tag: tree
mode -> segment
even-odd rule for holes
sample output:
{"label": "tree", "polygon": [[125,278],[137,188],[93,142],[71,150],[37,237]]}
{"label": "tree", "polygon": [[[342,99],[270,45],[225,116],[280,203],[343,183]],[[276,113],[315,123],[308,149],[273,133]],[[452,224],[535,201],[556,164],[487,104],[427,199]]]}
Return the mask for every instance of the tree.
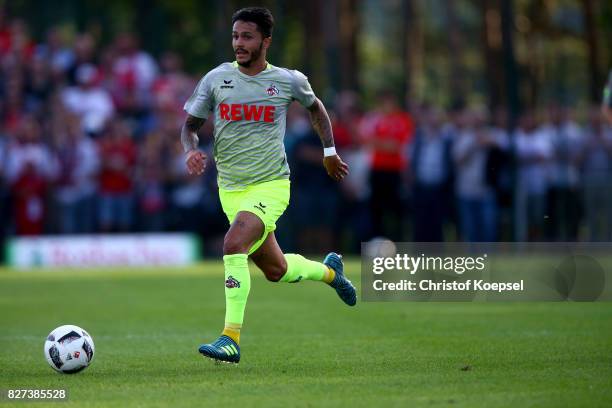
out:
{"label": "tree", "polygon": [[588,52],[589,86],[589,98],[592,103],[599,103],[601,95],[601,89],[602,77],[599,65],[599,57],[597,28],[594,17],[594,6],[592,0],[581,0],[584,17],[585,28],[584,32],[585,40],[587,44]]}
{"label": "tree", "polygon": [[505,75],[505,81],[507,85],[507,103],[509,115],[509,127],[514,128],[517,117],[521,109],[518,90],[520,81],[516,64],[514,48],[514,38],[513,33],[514,29],[513,14],[513,0],[502,0],[501,5],[501,22],[502,42],[503,60]]}
{"label": "tree", "polygon": [[480,0],[479,4],[482,17],[481,36],[481,40],[487,86],[488,107],[492,110],[504,105],[504,102],[506,90],[504,78],[504,69],[502,63],[502,46],[501,15],[499,6],[499,2],[490,0]]}
{"label": "tree", "polygon": [[462,63],[462,57],[465,53],[462,34],[457,16],[456,4],[456,0],[447,0],[445,3],[446,20],[447,30],[447,40],[449,64],[450,76],[449,75],[450,100],[451,106],[460,106],[465,104],[465,95],[466,91],[465,80],[465,76],[466,72]]}
{"label": "tree", "polygon": [[342,89],[360,90],[359,78],[360,68],[357,43],[359,38],[360,26],[357,0],[339,0],[339,6],[340,42],[340,63],[342,75],[341,85]]}

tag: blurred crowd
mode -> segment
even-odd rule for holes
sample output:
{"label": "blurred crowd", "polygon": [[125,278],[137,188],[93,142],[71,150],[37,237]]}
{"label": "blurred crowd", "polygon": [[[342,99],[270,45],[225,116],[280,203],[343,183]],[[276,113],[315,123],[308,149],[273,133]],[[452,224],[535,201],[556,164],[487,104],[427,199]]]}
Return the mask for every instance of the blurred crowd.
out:
{"label": "blurred crowd", "polygon": [[[461,108],[445,111],[430,105],[415,106],[408,112],[402,110],[391,93],[381,92],[372,111],[361,111],[356,93],[344,92],[339,95],[332,112],[333,127],[339,153],[351,166],[351,174],[338,188],[326,181],[323,172],[317,172],[315,152],[317,137],[308,126],[302,110],[289,123],[287,148],[293,165],[296,199],[288,222],[294,229],[298,221],[309,234],[300,230],[288,235],[298,237],[297,248],[324,242],[322,235],[349,246],[351,250],[358,251],[360,242],[382,237],[397,241],[435,242],[440,241],[492,242],[497,241],[611,241],[612,234],[612,127],[604,121],[599,105],[578,115],[572,108],[553,104],[538,112],[528,111],[520,116],[513,131],[509,131],[508,114],[503,108],[492,112],[476,108]],[[322,192],[326,198],[319,204]],[[313,205],[317,211],[307,212]]]}
{"label": "blurred crowd", "polygon": [[[186,174],[182,149],[179,140],[179,130],[184,120],[183,104],[195,87],[197,79],[184,73],[179,55],[169,52],[156,59],[140,48],[138,38],[130,33],[119,34],[111,43],[102,47],[96,37],[89,33],[75,35],[68,41],[66,35],[57,28],[50,29],[42,42],[34,42],[23,20],[0,20],[0,159],[2,235],[74,234],[83,233],[145,231],[194,231],[198,228],[208,228],[208,224],[223,224],[217,219],[216,186],[214,174],[199,179]],[[208,210],[216,217],[208,217]]]}
{"label": "blurred crowd", "polygon": [[[333,247],[348,252],[358,252],[360,243],[379,236],[395,240],[536,241],[580,240],[609,241],[612,237],[612,133],[597,110],[583,114],[579,121],[570,107],[551,106],[544,112],[525,112],[514,131],[508,133],[507,112],[465,108],[445,112],[434,106],[420,105],[407,112],[401,109],[391,92],[381,92],[372,110],[364,110],[356,93],[342,92],[329,104],[337,150],[350,167],[350,176],[339,185],[328,178],[323,169],[321,143],[311,127],[305,109],[291,105],[287,120],[286,149],[292,171],[292,197],[289,209],[279,223],[278,238],[285,249],[319,253]],[[23,20],[0,18],[0,204],[1,236],[119,232],[190,231],[201,235],[205,251],[217,252],[228,224],[218,202],[215,168],[211,164],[202,178],[187,175],[178,133],[185,116],[181,108],[203,73],[193,76],[183,72],[181,57],[169,51],[156,59],[140,48],[137,36],[123,32],[105,46],[90,32],[68,36],[57,28],[51,28],[41,42],[33,41]],[[212,128],[209,120],[202,131],[201,148],[212,152]]]}

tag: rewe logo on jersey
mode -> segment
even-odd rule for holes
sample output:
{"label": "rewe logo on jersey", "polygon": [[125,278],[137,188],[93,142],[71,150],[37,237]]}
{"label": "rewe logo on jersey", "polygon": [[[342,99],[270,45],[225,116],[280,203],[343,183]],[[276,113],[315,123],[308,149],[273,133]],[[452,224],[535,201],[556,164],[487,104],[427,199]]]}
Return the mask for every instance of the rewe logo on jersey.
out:
{"label": "rewe logo on jersey", "polygon": [[220,119],[231,121],[251,121],[273,123],[274,121],[275,106],[239,104],[229,104],[221,103],[219,106]]}

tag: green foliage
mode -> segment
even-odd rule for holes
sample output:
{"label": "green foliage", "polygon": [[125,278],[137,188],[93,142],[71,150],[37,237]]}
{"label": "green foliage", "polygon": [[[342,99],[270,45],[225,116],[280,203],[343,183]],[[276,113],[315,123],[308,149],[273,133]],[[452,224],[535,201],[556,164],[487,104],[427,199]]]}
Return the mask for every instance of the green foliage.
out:
{"label": "green foliage", "polygon": [[[357,3],[360,22],[353,34],[357,39],[360,62],[357,67],[362,97],[370,102],[375,91],[381,88],[392,88],[402,92],[407,81],[411,84],[414,99],[447,106],[453,98],[452,84],[458,81],[469,103],[482,104],[492,92],[487,81],[487,63],[484,56],[483,29],[487,7],[498,7],[501,2],[465,0],[401,0],[390,1],[362,0]],[[26,19],[35,39],[40,42],[49,26],[58,25],[69,35],[85,30],[92,30],[99,38],[102,46],[107,45],[118,32],[132,29],[141,36],[143,47],[156,56],[167,50],[175,51],[184,58],[186,70],[198,76],[221,62],[232,58],[229,30],[232,11],[252,3],[245,0],[198,0],[54,0],[48,1],[18,0],[1,1],[9,15]],[[594,75],[589,62],[587,38],[585,34],[584,5],[588,3],[578,0],[513,0],[515,26],[513,31],[519,70],[522,76],[521,97],[526,106],[541,106],[559,100],[576,105],[588,103],[590,78]],[[328,61],[325,42],[304,53],[306,39],[318,34],[307,28],[303,4],[293,1],[267,0],[260,4],[270,8],[277,17],[277,28],[271,52],[273,63],[301,69],[308,67],[311,80],[317,90],[339,86],[329,77],[329,66],[340,61]],[[612,64],[612,53],[609,46],[612,40],[612,1],[592,0],[599,46],[598,77],[603,77]],[[410,4],[415,12],[413,25],[407,26],[401,11]],[[309,7],[315,7],[314,16],[323,16],[329,6],[322,0]],[[409,29],[411,45],[406,58],[402,38]],[[449,32],[456,29],[458,43],[453,46]],[[495,70],[504,70],[502,64],[495,64]],[[455,61],[450,58],[454,51],[458,56]]]}

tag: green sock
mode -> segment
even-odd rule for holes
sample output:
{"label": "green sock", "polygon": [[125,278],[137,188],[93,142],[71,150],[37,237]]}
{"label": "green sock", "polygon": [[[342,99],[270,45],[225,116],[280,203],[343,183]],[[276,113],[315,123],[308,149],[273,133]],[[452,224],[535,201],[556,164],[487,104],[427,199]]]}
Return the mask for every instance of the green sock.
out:
{"label": "green sock", "polygon": [[297,254],[285,254],[285,258],[287,262],[287,271],[279,281],[293,283],[303,280],[328,281],[330,276],[333,272],[325,264],[307,259],[301,255]]}
{"label": "green sock", "polygon": [[242,325],[244,317],[244,312],[250,288],[250,275],[248,265],[248,256],[245,254],[234,254],[223,256],[225,271],[225,287],[226,309],[225,320],[226,326],[229,324],[238,325]]}

